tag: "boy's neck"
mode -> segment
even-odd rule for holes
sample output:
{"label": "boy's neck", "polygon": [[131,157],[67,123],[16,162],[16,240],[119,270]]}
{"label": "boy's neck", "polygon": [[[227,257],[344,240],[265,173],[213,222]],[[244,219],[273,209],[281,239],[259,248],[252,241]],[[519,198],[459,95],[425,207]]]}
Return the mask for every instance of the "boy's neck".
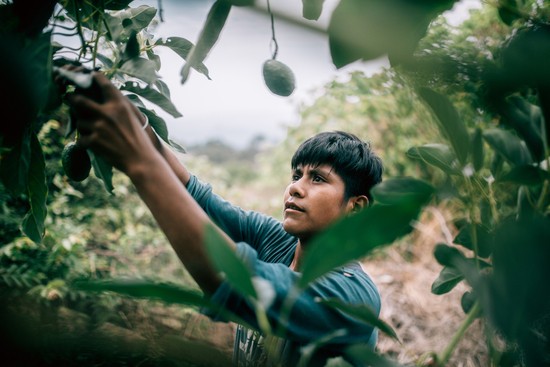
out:
{"label": "boy's neck", "polygon": [[299,240],[297,245],[296,248],[293,259],[290,265],[289,266],[290,269],[294,271],[298,271],[301,267],[304,253],[304,247],[301,240]]}

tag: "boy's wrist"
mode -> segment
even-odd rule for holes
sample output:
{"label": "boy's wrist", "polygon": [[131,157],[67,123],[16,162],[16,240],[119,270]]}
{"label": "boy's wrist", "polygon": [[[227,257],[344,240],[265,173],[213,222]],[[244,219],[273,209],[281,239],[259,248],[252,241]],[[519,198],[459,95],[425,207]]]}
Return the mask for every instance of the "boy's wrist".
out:
{"label": "boy's wrist", "polygon": [[163,158],[158,151],[154,151],[154,153],[150,155],[145,159],[136,160],[132,162],[125,167],[124,172],[130,179],[133,182],[139,181],[144,179],[151,173],[153,169],[165,163]]}

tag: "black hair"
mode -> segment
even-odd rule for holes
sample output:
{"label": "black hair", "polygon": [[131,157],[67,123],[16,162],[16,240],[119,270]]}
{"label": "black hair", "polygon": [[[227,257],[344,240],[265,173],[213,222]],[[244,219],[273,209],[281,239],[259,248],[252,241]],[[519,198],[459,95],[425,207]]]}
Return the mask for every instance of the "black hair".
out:
{"label": "black hair", "polygon": [[324,164],[330,165],[337,174],[343,179],[345,186],[345,199],[355,196],[364,195],[369,199],[369,203],[372,203],[371,188],[382,181],[383,167],[382,161],[372,150],[369,143],[363,141],[353,134],[341,131],[332,132],[321,132],[306,140],[298,147],[291,160],[291,166],[293,170],[302,165],[309,165],[316,166]]}

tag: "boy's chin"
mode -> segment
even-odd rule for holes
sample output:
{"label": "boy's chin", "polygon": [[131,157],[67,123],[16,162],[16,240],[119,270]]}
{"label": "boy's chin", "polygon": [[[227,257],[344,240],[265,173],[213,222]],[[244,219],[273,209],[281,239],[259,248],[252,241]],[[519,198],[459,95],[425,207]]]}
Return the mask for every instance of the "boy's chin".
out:
{"label": "boy's chin", "polygon": [[306,236],[306,232],[301,228],[298,226],[291,223],[289,223],[283,222],[283,229],[289,234],[299,238]]}
{"label": "boy's chin", "polygon": [[294,236],[298,236],[300,232],[298,228],[295,226],[291,224],[286,221],[284,221],[283,224],[283,229],[288,233]]}

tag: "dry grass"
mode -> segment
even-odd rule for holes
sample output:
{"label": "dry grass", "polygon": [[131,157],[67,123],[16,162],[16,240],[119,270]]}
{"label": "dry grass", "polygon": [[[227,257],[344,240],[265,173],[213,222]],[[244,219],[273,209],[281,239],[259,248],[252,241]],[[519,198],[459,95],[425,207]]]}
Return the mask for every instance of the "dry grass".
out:
{"label": "dry grass", "polygon": [[[433,258],[433,248],[438,243],[446,242],[452,235],[453,230],[446,227],[443,213],[438,209],[429,209],[421,220],[415,233],[400,244],[386,249],[383,254],[365,262],[366,267],[378,286],[382,297],[382,305],[381,318],[392,326],[400,338],[402,345],[381,333],[378,348],[379,352],[401,363],[415,365],[428,364],[430,353],[441,353],[446,347],[464,319],[465,315],[460,305],[460,299],[467,287],[461,283],[450,293],[442,295],[431,294],[431,285],[438,276],[442,267]],[[476,320],[459,344],[453,354],[448,366],[488,366],[487,350],[480,320]]]}

